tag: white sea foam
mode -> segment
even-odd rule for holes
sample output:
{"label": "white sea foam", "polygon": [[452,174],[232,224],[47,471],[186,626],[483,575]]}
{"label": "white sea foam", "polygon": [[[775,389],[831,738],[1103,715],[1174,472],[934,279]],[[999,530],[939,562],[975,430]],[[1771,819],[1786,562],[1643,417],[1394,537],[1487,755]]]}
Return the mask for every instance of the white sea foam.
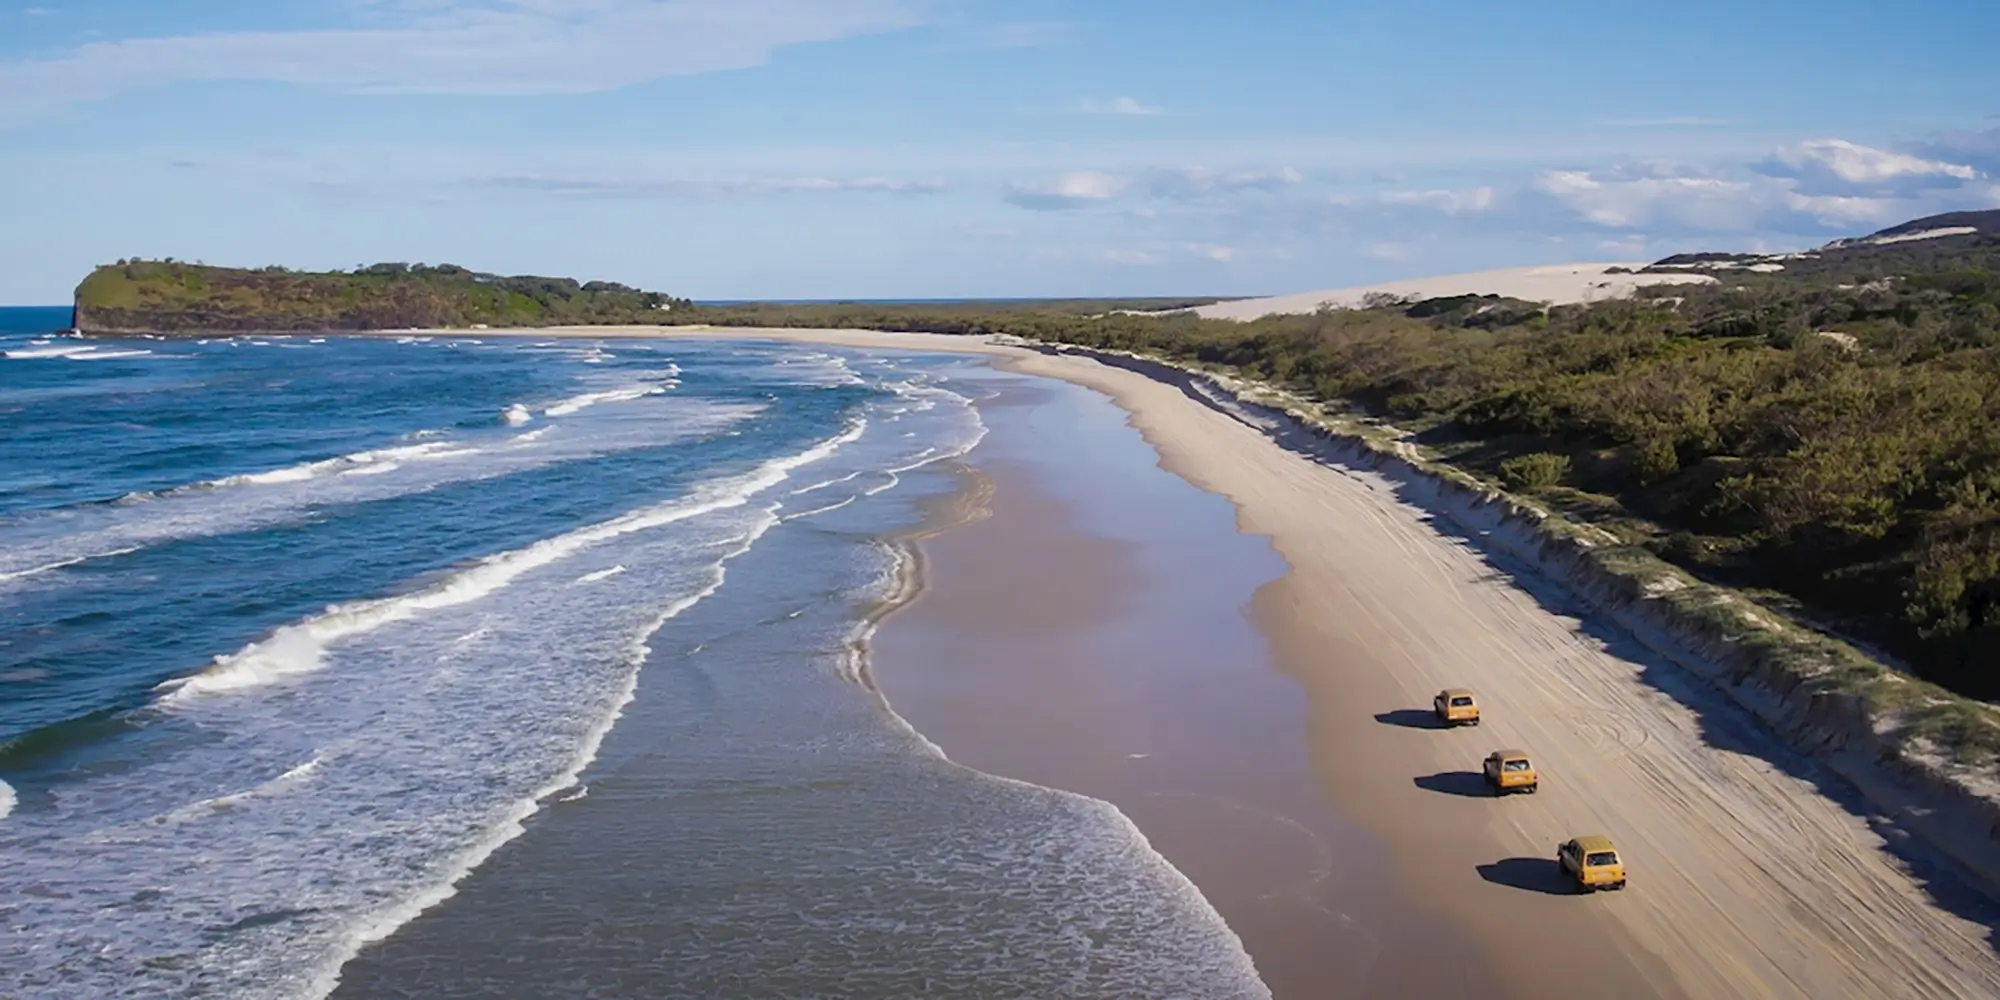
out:
{"label": "white sea foam", "polygon": [[147,356],[154,355],[153,351],[141,349],[134,350],[77,352],[67,355],[67,359],[79,361],[92,360],[101,360]]}
{"label": "white sea foam", "polygon": [[841,477],[820,482],[792,491],[789,495],[795,496],[813,492],[851,481],[860,476],[865,470],[858,469]]}
{"label": "white sea foam", "polygon": [[623,564],[587,573],[577,578],[573,583],[577,584],[586,584],[596,582],[626,572],[626,568]]}
{"label": "white sea foam", "polygon": [[834,503],[819,507],[785,515],[782,520],[790,521],[836,510],[846,507],[861,499],[862,495],[852,495]]}
{"label": "white sea foam", "polygon": [[405,461],[463,456],[477,453],[478,449],[453,448],[446,442],[435,441],[420,444],[356,452],[332,458],[259,472],[226,477],[200,484],[213,487],[275,484],[301,482],[325,476],[366,470],[370,466],[385,464],[393,467]]}
{"label": "white sea foam", "polygon": [[157,825],[174,825],[201,821],[217,810],[237,807],[261,795],[269,795],[289,790],[294,785],[310,777],[325,759],[316,755],[309,760],[293,767],[270,779],[240,790],[201,799],[148,818],[142,822]]}
{"label": "white sea foam", "polygon": [[44,573],[98,559],[127,554],[138,551],[138,547],[127,547],[103,552],[77,556],[13,571],[0,572],[0,583],[4,583],[40,575]]}
{"label": "white sea foam", "polygon": [[503,421],[511,426],[519,426],[529,422],[534,418],[531,412],[524,404],[516,403],[509,406],[502,414]]}
{"label": "white sea foam", "polygon": [[765,404],[660,400],[626,419],[598,421],[568,433],[543,435],[550,427],[478,443],[446,437],[203,482],[155,493],[134,494],[112,504],[63,512],[61,517],[32,516],[0,524],[0,581],[45,571],[56,565],[169,540],[256,528],[293,519],[314,503],[369,501],[430,489],[446,483],[474,481],[635,449],[660,447],[685,438],[713,433],[763,412]]}
{"label": "white sea foam", "polygon": [[526,573],[612,539],[746,503],[757,494],[785,480],[793,469],[822,459],[859,437],[867,423],[858,419],[844,432],[796,455],[769,461],[752,473],[704,485],[685,498],[645,508],[487,559],[417,593],[330,606],[322,615],[276,630],[273,634],[234,653],[219,657],[204,672],[161,684],[169,704],[191,696],[258,687],[321,668],[328,645],[434,610],[476,601],[508,585]]}
{"label": "white sea foam", "polygon": [[[627,667],[609,711],[589,729],[565,768],[529,796],[517,801],[502,820],[445,866],[446,876],[410,898],[380,910],[355,928],[332,959],[321,964],[313,978],[313,1000],[326,996],[338,986],[340,969],[366,945],[383,939],[425,911],[457,893],[457,884],[503,844],[524,832],[523,822],[541,808],[541,802],[577,786],[583,770],[596,758],[603,741],[637,693],[638,668],[652,651],[647,642],[662,626],[719,591],[726,579],[728,562],[747,551],[778,522],[768,508],[757,522],[711,565],[708,582],[698,590],[673,602],[631,639],[625,659]],[[807,453],[826,451],[796,464],[817,460],[860,434],[857,427]]]}
{"label": "white sea foam", "polygon": [[[726,565],[777,523],[771,507],[745,504],[578,552],[570,560],[595,569],[615,557],[629,570],[588,588],[565,587],[564,567],[557,563],[473,602],[442,608],[351,637],[334,651],[334,669],[302,676],[281,692],[190,698],[162,707],[213,736],[127,770],[85,776],[55,790],[51,809],[18,838],[20,865],[63,900],[37,909],[0,940],[0,964],[28,994],[60,1000],[186,1000],[217,995],[242,1000],[294,1000],[325,995],[347,958],[440,900],[552,796],[570,790],[631,696],[650,634],[720,588]],[[0,865],[0,891],[16,885]]]}
{"label": "white sea foam", "polygon": [[94,351],[94,345],[60,345],[47,347],[34,347],[23,349],[0,351],[6,358],[26,360],[39,359],[62,358]]}
{"label": "white sea foam", "polygon": [[801,354],[787,354],[774,361],[774,368],[793,384],[811,386],[831,387],[867,384],[867,380],[854,371],[843,356],[820,352],[810,352]]}
{"label": "white sea foam", "polygon": [[630,401],[666,392],[671,387],[665,384],[654,383],[583,393],[563,400],[544,409],[544,415],[554,417],[571,415],[589,407],[604,403]]}
{"label": "white sea foam", "polygon": [[17,804],[18,798],[14,789],[4,781],[0,781],[0,820],[6,819],[12,812]]}

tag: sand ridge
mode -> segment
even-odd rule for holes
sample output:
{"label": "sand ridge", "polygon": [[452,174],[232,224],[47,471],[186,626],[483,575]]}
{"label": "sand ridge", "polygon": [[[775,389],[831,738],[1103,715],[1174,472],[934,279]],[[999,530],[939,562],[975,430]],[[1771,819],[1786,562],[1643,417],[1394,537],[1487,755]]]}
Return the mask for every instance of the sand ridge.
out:
{"label": "sand ridge", "polygon": [[[788,340],[885,350],[950,351],[1002,356],[1010,369],[1079,383],[1112,396],[1157,450],[1166,468],[1235,503],[1242,529],[1268,536],[1292,572],[1260,593],[1252,609],[1285,667],[1306,691],[1314,761],[1327,794],[1341,809],[1391,843],[1410,889],[1457,919],[1483,941],[1498,971],[1497,992],[1515,996],[1679,996],[1727,998],[1915,998],[2000,996],[2000,969],[1985,925],[1941,906],[1864,819],[1829,797],[1847,793],[1809,762],[1787,752],[1718,694],[1567,609],[1563,595],[1500,567],[1437,528],[1378,475],[1312,461],[1285,450],[1260,430],[1144,375],[1091,360],[968,338],[869,331],[544,329],[534,335]],[[1581,898],[1564,894],[1550,859],[1560,839],[1607,832],[1626,850],[1633,887],[1619,894]],[[1545,782],[1539,795],[1493,802],[1457,791],[1485,753],[1504,744],[1536,754]],[[1439,733],[1421,724],[1431,693],[1450,684],[1478,689],[1489,720],[1479,728]]]}
{"label": "sand ridge", "polygon": [[1623,297],[1644,286],[1662,284],[1700,284],[1716,282],[1714,276],[1688,273],[1651,274],[1607,273],[1612,267],[1635,271],[1648,265],[1644,262],[1590,262],[1513,268],[1394,281],[1336,289],[1214,303],[1193,308],[1194,314],[1207,318],[1247,321],[1274,314],[1306,314],[1325,306],[1348,308],[1360,306],[1368,295],[1382,294],[1419,299],[1474,294],[1489,294],[1560,305]]}

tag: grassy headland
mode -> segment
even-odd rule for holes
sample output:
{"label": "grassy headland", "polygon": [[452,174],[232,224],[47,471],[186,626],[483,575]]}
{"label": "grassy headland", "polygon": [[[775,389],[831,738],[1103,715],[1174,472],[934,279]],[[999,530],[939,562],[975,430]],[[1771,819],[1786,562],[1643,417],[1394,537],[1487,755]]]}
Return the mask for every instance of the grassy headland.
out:
{"label": "grassy headland", "polygon": [[413,328],[587,324],[640,324],[664,322],[688,301],[608,282],[580,283],[572,279],[482,274],[452,265],[379,264],[349,272],[297,272],[281,268],[237,269],[175,262],[134,260],[99,267],[77,287],[75,327],[87,333],[321,332]]}

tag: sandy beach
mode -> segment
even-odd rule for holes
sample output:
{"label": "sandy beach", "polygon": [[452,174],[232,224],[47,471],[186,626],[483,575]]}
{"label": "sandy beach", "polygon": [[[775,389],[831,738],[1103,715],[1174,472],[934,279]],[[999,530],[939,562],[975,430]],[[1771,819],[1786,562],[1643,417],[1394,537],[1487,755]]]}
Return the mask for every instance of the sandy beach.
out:
{"label": "sandy beach", "polygon": [[980,405],[989,434],[969,457],[966,489],[918,540],[924,557],[920,594],[886,621],[872,642],[873,675],[893,708],[960,765],[1107,800],[1133,819],[1153,847],[1195,882],[1248,947],[1260,975],[1277,997],[1471,996],[1491,975],[1474,938],[1402,891],[1384,841],[1339,814],[1321,793],[1309,760],[1305,705],[1244,608],[1257,588],[1283,575],[1284,566],[1263,539],[1237,533],[1230,504],[1157,467],[1157,457],[1109,400],[1076,386],[1036,379]]}
{"label": "sandy beach", "polygon": [[[785,339],[883,349],[964,351],[1002,356],[1013,370],[1067,380],[1109,394],[1160,453],[1164,467],[1235,504],[1241,530],[1268,537],[1291,571],[1258,592],[1252,608],[1283,669],[1304,689],[1312,765],[1329,803],[1389,845],[1404,892],[1445,914],[1479,942],[1494,972],[1490,988],[1513,996],[1874,997],[1988,996],[2000,991],[2000,967],[1989,939],[2000,917],[1946,862],[1870,823],[1868,809],[1840,781],[1764,734],[1735,706],[1620,636],[1578,616],[1565,596],[1452,536],[1374,475],[1306,460],[1279,447],[1262,432],[1163,383],[1086,359],[948,337],[841,331],[688,330],[667,335]],[[1558,840],[1586,832],[1606,832],[1626,847],[1634,887],[1614,896],[1575,898],[1562,894],[1551,857]],[[1484,753],[1504,743],[1537,753],[1546,781],[1540,796],[1493,803],[1458,793]],[[1482,692],[1490,721],[1480,729],[1437,733],[1416,722],[1434,690],[1462,683]]]}

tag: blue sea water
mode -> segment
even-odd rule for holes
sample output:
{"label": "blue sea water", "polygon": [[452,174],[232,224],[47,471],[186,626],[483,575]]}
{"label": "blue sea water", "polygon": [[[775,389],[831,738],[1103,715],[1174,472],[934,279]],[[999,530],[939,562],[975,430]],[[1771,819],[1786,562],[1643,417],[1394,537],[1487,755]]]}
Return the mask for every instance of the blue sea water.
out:
{"label": "blue sea water", "polygon": [[18,307],[0,307],[0,334],[38,334],[62,331],[69,327],[72,317],[72,308],[68,306]]}
{"label": "blue sea water", "polygon": [[[810,748],[797,767],[841,766],[901,791],[834,799],[842,819],[893,836],[917,786],[930,810],[979,814],[961,830],[907,828],[894,867],[922,875],[912,903],[975,955],[1070,931],[1076,904],[1050,866],[1087,872],[1099,907],[1123,886],[1140,895],[1122,909],[1150,939],[1077,957],[1096,966],[1158,952],[1199,958],[1115,969],[1105,978],[1152,995],[1256,995],[1227,930],[1201,925],[1202,905],[1145,896],[1185,890],[1115,815],[951,771],[807,639],[785,639],[784,622],[848,632],[894,569],[877,535],[913,523],[915,499],[946,487],[938,462],[967,452],[984,434],[975,402],[990,371],[958,361],[742,343],[547,340],[443,336],[86,340],[34,331],[49,319],[0,315],[27,332],[0,333],[0,928],[0,994],[45,997],[319,997],[333,988],[342,964],[437,901],[550,802],[582,793],[575,780],[627,705],[653,648],[712,649],[684,702],[650,709],[649,722],[686,715],[688,784],[767,781],[768,760],[730,752],[752,744]],[[828,798],[758,793],[755,809],[699,818],[689,838],[748,822],[760,830],[812,829]],[[1011,916],[989,946],[950,907],[995,894],[1065,911]],[[1020,995],[1091,995],[1089,976],[1055,962],[1020,962]],[[758,868],[723,879],[723,901],[782,875]],[[938,979],[920,955],[898,955],[899,975]],[[727,662],[725,635],[766,635]],[[773,944],[772,963],[811,947],[797,939]],[[1010,814],[1037,844],[1011,847]],[[815,930],[845,942],[855,928]]]}

